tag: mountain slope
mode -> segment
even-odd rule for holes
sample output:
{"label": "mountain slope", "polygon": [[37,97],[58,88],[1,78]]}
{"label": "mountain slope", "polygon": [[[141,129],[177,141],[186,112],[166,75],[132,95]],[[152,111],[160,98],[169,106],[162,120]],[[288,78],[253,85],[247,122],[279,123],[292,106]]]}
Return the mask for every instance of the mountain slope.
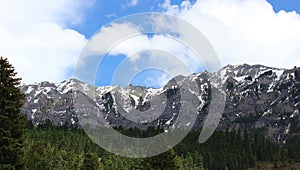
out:
{"label": "mountain slope", "polygon": [[[24,85],[19,88],[25,93],[27,101],[22,109],[22,113],[27,115],[28,119],[32,120],[36,124],[43,123],[46,119],[50,119],[55,125],[61,125],[67,122],[70,124],[78,124],[78,117],[88,117],[87,112],[83,110],[78,113],[76,109],[77,99],[81,99],[91,105],[91,108],[99,111],[87,121],[96,121],[97,117],[103,117],[109,124],[114,126],[121,125],[125,127],[134,127],[145,128],[150,125],[163,127],[166,130],[172,126],[176,120],[183,102],[181,93],[185,90],[189,92],[190,96],[188,100],[194,101],[192,107],[198,109],[198,116],[193,128],[200,128],[208,114],[211,98],[211,86],[225,89],[226,95],[226,102],[224,112],[218,128],[222,130],[234,128],[266,128],[268,136],[280,143],[284,143],[287,138],[294,135],[300,135],[300,118],[299,114],[300,104],[300,83],[299,68],[289,69],[281,69],[268,67],[260,65],[250,65],[245,64],[236,66],[228,65],[214,73],[205,72],[191,75],[186,77],[180,76],[174,78],[167,83],[164,87],[157,89],[129,85],[125,87],[114,86],[100,87],[94,87],[78,80],[74,79],[67,80],[58,84],[47,82],[43,82],[33,85]],[[186,126],[190,125],[190,121],[186,121]]]}

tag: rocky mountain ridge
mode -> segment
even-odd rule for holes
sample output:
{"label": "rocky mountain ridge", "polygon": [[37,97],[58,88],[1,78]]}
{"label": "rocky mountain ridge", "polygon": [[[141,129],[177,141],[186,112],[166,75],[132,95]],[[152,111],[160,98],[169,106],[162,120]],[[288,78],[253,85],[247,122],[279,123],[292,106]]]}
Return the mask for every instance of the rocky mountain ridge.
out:
{"label": "rocky mountain ridge", "polygon": [[[211,97],[211,87],[213,86],[224,90],[226,94],[226,101],[224,111],[220,122],[218,128],[222,130],[236,128],[266,128],[268,136],[280,143],[284,143],[286,139],[292,136],[300,135],[300,118],[299,114],[300,106],[300,81],[299,68],[287,69],[274,68],[260,65],[250,65],[244,64],[235,66],[228,65],[214,73],[204,72],[190,75],[186,77],[182,76],[178,76],[172,79],[163,87],[159,89],[149,88],[129,85],[125,87],[114,86],[100,87],[95,87],[75,79],[67,80],[57,84],[48,82],[43,82],[31,85],[23,85],[19,88],[26,94],[26,102],[20,111],[36,124],[40,124],[49,119],[56,125],[61,125],[67,122],[71,125],[80,125],[78,117],[82,116],[88,117],[83,109],[79,114],[76,108],[76,102],[79,97],[100,111],[89,121],[99,118],[104,118],[108,124],[115,126],[134,127],[145,128],[150,125],[163,127],[166,130],[173,125],[179,114],[183,100],[181,94],[183,87],[192,94],[188,100],[195,101],[192,107],[197,108],[198,115],[193,128],[201,128],[208,114]],[[147,113],[158,113],[153,115],[147,117]],[[138,113],[145,113],[142,117]],[[186,122],[187,127],[191,122]],[[196,85],[197,88],[191,87]]]}

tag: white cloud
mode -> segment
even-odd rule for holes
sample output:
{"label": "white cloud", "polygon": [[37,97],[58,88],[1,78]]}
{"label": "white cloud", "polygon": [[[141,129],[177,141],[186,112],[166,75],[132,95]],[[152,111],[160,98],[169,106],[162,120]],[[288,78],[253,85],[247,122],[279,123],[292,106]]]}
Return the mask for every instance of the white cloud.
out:
{"label": "white cloud", "polygon": [[[139,35],[140,31],[138,27],[129,23],[125,23],[119,24],[114,23],[110,26],[100,28],[100,31],[91,38],[88,45],[87,46],[87,51],[90,53],[104,54],[109,52],[108,50],[114,47],[118,42],[123,41],[129,38],[129,36]],[[131,48],[135,48],[132,44],[131,47],[126,50],[130,50]]]}
{"label": "white cloud", "polygon": [[117,14],[116,13],[112,13],[105,16],[108,18],[113,18],[117,17]]}
{"label": "white cloud", "polygon": [[[170,0],[166,0],[162,7],[168,10],[166,13],[177,16],[187,21],[193,25],[206,36],[216,50],[223,65],[247,63],[252,64],[262,64],[270,66],[291,68],[294,65],[300,63],[300,46],[297,42],[300,38],[300,16],[294,12],[289,13],[282,11],[278,13],[274,12],[271,5],[266,0],[199,0],[193,5],[187,0],[182,2],[181,6],[170,5]],[[109,27],[103,27],[97,35],[92,40],[88,47],[90,51],[101,55],[109,52],[112,55],[122,54],[127,56],[132,65],[137,70],[143,70],[143,68],[136,67],[146,61],[158,67],[165,65],[173,66],[162,70],[173,76],[177,74],[185,74],[184,68],[178,68],[173,65],[175,58],[180,60],[188,67],[190,71],[198,71],[200,67],[203,67],[202,63],[193,56],[190,50],[185,46],[179,42],[172,40],[160,35],[149,37],[140,33],[146,29],[138,27],[146,24],[142,22],[137,26],[124,22],[120,24],[113,24]],[[163,17],[157,17],[156,24],[151,26],[155,30],[176,30],[180,33],[185,33],[182,39],[201,44],[203,53],[201,54],[211,54],[207,47],[204,39],[199,40],[199,35],[195,36],[192,28],[182,23],[172,23],[172,19],[169,21]],[[150,55],[154,62],[150,62],[149,58],[143,58],[139,53],[140,51],[159,50],[167,52],[176,57],[162,59],[161,55]],[[125,75],[131,73],[130,67],[125,67],[120,74]],[[206,64],[213,65],[216,61],[212,58],[205,58]],[[89,64],[93,63],[97,68],[97,60],[93,60]],[[176,68],[178,72],[174,73],[172,68]],[[138,22],[131,18],[130,21]],[[88,71],[86,75],[92,75]],[[126,75],[121,78],[126,78]]]}
{"label": "white cloud", "polygon": [[146,58],[138,54],[144,54],[141,52],[146,52],[154,63],[159,67],[167,66],[171,66],[165,71],[174,73],[174,70],[176,70],[176,74],[175,76],[179,74],[184,75],[188,74],[185,69],[181,69],[180,65],[184,65],[189,68],[191,72],[195,72],[201,65],[203,63],[199,63],[199,59],[192,53],[189,48],[180,42],[174,39],[172,39],[162,35],[156,35],[150,38],[145,35],[138,35],[140,36],[131,37],[125,40],[120,42],[114,47],[110,53],[111,55],[115,55],[122,54],[127,56],[132,63],[139,64]]}
{"label": "white cloud", "polygon": [[230,64],[239,64],[243,63],[256,64],[262,64],[270,66],[290,68],[300,63],[300,46],[299,42],[300,36],[300,17],[298,13],[281,11],[277,13],[274,12],[271,5],[265,0],[253,0],[249,1],[245,0],[198,0],[191,8],[186,5],[186,0],[181,8],[175,5],[170,5],[169,0],[166,0],[164,6],[167,10],[167,13],[178,16],[196,26],[210,41],[216,50],[223,65]]}
{"label": "white cloud", "polygon": [[121,4],[121,7],[124,9],[126,9],[130,7],[134,7],[138,5],[139,1],[137,0],[132,0],[128,1],[123,4]]}
{"label": "white cloud", "polygon": [[11,0],[13,1],[1,1],[0,4],[0,47],[0,55],[8,58],[10,62],[14,65],[19,76],[23,78],[23,82],[37,82],[46,80],[51,81],[58,82],[68,78],[67,72],[74,67],[81,50],[86,42],[86,40],[84,36],[74,30],[68,29],[68,26],[81,22],[83,11],[89,4],[88,2],[71,0],[63,1],[56,0],[50,1],[29,0],[25,1]]}
{"label": "white cloud", "polygon": [[[131,79],[138,71],[142,71],[149,68],[156,69],[163,71],[174,77],[178,75],[185,75],[185,76],[197,71],[203,65],[197,56],[185,45],[181,42],[163,35],[154,35],[150,38],[141,32],[142,29],[127,22],[118,24],[114,23],[108,27],[103,27],[91,40],[87,46],[81,58],[79,67],[77,67],[76,76],[78,78],[89,82],[93,82],[93,76],[99,65],[98,65],[101,61],[101,56],[108,54],[112,57],[119,55],[123,55],[127,56],[126,62],[122,62],[119,66],[118,70],[114,70],[117,78],[115,84],[125,85],[130,83],[126,82]],[[152,79],[148,80],[159,80],[155,86],[161,86],[161,84],[166,82],[165,79],[168,78],[164,75],[156,76],[158,75],[151,75]],[[151,87],[155,84],[151,83]]]}
{"label": "white cloud", "polygon": [[145,84],[149,86],[150,87],[162,87],[167,84],[167,82],[171,79],[169,78],[173,78],[171,76],[165,73],[160,73],[162,74],[159,74],[155,76],[147,77],[147,78],[144,83]]}
{"label": "white cloud", "polygon": [[138,0],[131,0],[131,1],[128,5],[129,7],[133,7],[137,5],[138,4]]}

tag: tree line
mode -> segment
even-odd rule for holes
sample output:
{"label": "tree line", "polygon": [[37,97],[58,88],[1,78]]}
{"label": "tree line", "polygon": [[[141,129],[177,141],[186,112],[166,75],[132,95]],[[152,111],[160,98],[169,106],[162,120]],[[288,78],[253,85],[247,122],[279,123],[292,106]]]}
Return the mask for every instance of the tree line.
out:
{"label": "tree line", "polygon": [[[266,129],[257,129],[250,133],[245,129],[221,131],[216,131],[208,141],[202,144],[198,144],[198,138],[201,130],[191,131],[176,147],[160,155],[148,158],[140,159],[127,158],[115,155],[106,151],[93,142],[85,133],[84,130],[75,127],[61,126],[46,126],[42,124],[37,127],[31,126],[27,126],[24,137],[24,152],[23,161],[25,169],[117,169],[150,169],[168,169],[172,170],[177,169],[231,169],[235,170],[259,167],[263,162],[278,168],[283,167],[300,162],[300,154],[299,139],[294,138],[288,141],[286,145],[282,146],[271,140],[265,137]],[[142,137],[152,136],[163,132],[158,128],[150,127],[146,130],[141,130],[137,128],[132,128],[126,129],[118,126],[117,130],[129,136]]]}

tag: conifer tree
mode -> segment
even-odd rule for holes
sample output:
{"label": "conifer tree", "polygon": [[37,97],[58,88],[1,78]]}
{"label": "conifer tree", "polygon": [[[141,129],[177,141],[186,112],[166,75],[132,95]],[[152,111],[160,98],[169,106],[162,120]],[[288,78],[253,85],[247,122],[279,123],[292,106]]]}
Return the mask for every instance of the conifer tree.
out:
{"label": "conifer tree", "polygon": [[178,169],[179,167],[178,162],[177,164],[175,157],[176,159],[176,154],[173,149],[172,149],[168,151],[159,155],[147,158],[145,158],[142,162],[143,169],[152,170],[152,169],[159,170],[169,170]]}
{"label": "conifer tree", "polygon": [[99,170],[100,166],[99,162],[98,161],[97,155],[94,153],[89,153],[85,154],[85,156],[82,167],[81,166],[81,170]]}
{"label": "conifer tree", "polygon": [[22,165],[21,161],[22,155],[22,136],[24,132],[24,129],[26,122],[25,116],[20,114],[20,108],[23,106],[24,96],[18,87],[20,84],[20,78],[15,78],[16,74],[13,66],[9,63],[7,59],[0,57],[0,154],[0,169],[22,169]]}

